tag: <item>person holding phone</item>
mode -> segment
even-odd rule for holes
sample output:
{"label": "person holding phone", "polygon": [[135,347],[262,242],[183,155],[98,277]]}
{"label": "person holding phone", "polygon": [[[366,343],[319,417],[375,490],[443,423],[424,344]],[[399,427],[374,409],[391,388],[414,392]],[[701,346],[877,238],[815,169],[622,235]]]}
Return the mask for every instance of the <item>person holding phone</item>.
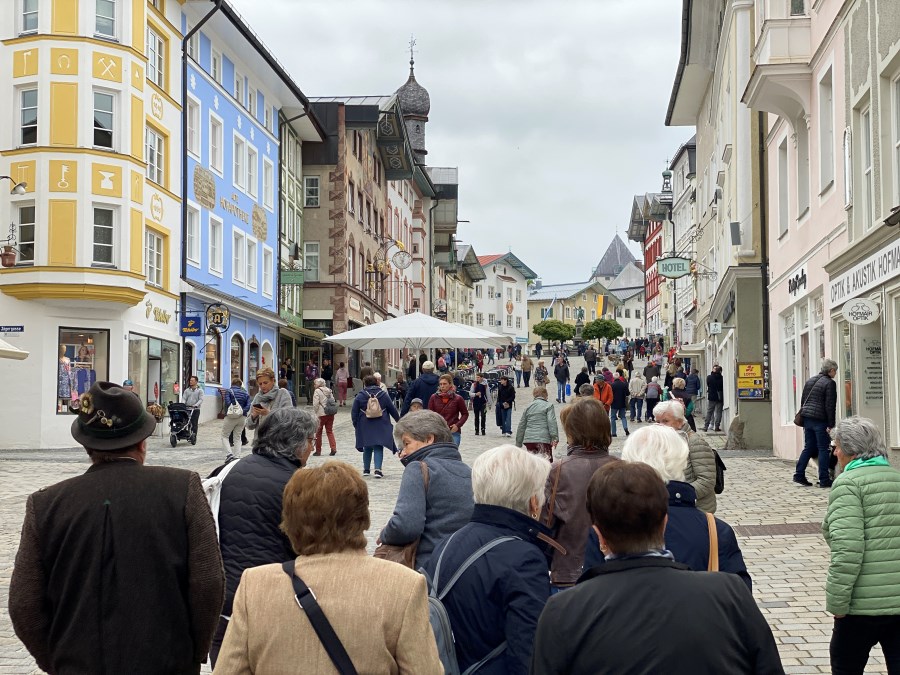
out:
{"label": "person holding phone", "polygon": [[270,368],[264,368],[257,371],[256,378],[259,390],[252,402],[247,422],[246,427],[252,430],[257,428],[262,419],[272,411],[281,408],[293,408],[290,395],[287,389],[280,388],[276,385],[275,372]]}

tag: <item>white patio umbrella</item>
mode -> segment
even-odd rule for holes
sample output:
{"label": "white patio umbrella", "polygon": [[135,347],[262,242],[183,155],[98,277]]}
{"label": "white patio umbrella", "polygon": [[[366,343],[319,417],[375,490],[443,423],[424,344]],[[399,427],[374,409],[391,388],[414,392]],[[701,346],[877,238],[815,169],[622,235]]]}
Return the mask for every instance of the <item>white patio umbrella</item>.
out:
{"label": "white patio umbrella", "polygon": [[449,347],[454,348],[472,347],[476,348],[497,346],[496,339],[485,335],[486,331],[475,331],[473,327],[451,323],[417,312],[369,325],[325,338],[325,340],[354,350],[405,348],[420,350]]}
{"label": "white patio umbrella", "polygon": [[29,356],[29,352],[20,349],[9,343],[4,340],[0,339],[0,358],[19,360],[23,360]]}
{"label": "white patio umbrella", "polygon": [[[458,326],[473,331],[494,342],[493,346],[504,346],[512,342],[512,339],[508,336],[501,335],[488,330],[477,327],[466,325],[467,324],[454,323],[453,325]],[[470,347],[475,345],[466,345]]]}

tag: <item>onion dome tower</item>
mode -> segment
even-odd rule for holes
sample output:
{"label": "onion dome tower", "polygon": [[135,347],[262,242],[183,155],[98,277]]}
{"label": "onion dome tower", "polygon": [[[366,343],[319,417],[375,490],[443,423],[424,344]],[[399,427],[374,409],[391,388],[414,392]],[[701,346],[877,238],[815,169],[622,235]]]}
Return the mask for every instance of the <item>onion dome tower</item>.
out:
{"label": "onion dome tower", "polygon": [[400,104],[410,143],[418,163],[424,164],[427,153],[425,146],[425,128],[430,110],[430,97],[426,89],[417,82],[414,73],[414,51],[415,41],[412,37],[410,43],[410,69],[408,81],[396,91]]}

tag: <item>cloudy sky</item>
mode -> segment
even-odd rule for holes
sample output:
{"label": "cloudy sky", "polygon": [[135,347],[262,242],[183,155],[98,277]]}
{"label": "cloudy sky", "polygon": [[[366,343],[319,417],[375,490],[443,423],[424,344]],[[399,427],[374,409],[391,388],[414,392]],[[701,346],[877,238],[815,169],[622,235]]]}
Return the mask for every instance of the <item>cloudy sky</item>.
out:
{"label": "cloudy sky", "polygon": [[410,34],[416,36],[416,78],[431,94],[431,113],[425,136],[429,165],[460,167],[460,213],[459,240],[473,245],[479,256],[511,250],[549,284],[586,280],[618,229],[624,241],[633,194],[658,190],[665,162],[692,133],[690,128],[665,128],[664,118],[679,57],[681,3],[677,0],[566,0],[562,2],[505,0],[230,0],[309,96],[390,94],[407,80]]}

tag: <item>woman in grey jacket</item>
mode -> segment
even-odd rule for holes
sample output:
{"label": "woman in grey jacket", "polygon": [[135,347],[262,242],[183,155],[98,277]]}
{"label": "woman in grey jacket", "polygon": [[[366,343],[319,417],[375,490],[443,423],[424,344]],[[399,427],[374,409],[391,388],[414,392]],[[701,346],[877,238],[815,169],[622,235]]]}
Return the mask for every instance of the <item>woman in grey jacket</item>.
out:
{"label": "woman in grey jacket", "polygon": [[715,490],[716,472],[715,452],[700,435],[691,431],[685,418],[684,407],[679,400],[673,399],[658,403],[653,410],[656,421],[677,431],[682,435],[688,444],[689,452],[688,462],[685,468],[685,481],[693,487],[696,493],[696,506],[703,511],[713,514],[717,507]]}
{"label": "woman in grey jacket", "polygon": [[445,420],[434,411],[422,410],[405,415],[394,427],[394,438],[398,447],[401,461],[405,467],[393,515],[380,533],[376,543],[404,546],[419,539],[415,569],[425,565],[437,544],[469,522],[474,506],[470,467],[463,462]]}
{"label": "woman in grey jacket", "polygon": [[530,452],[546,457],[549,461],[553,462],[553,452],[558,442],[558,429],[555,408],[548,400],[548,393],[545,387],[539,385],[533,389],[534,400],[524,412],[518,425],[516,437],[516,445],[523,447]]}

